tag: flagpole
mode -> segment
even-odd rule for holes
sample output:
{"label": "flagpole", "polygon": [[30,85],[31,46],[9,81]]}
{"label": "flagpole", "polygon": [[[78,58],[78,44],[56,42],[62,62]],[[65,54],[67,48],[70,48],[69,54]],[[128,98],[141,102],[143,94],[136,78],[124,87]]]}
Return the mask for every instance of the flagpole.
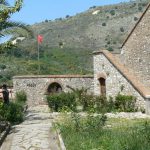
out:
{"label": "flagpole", "polygon": [[40,58],[39,53],[40,45],[38,41],[38,76],[40,73],[40,64],[39,60]]}
{"label": "flagpole", "polygon": [[38,46],[38,53],[37,51],[38,55],[38,76],[40,73],[40,68],[41,70],[40,65],[40,44],[41,44],[43,40],[43,36],[42,36],[38,34],[37,38]]}

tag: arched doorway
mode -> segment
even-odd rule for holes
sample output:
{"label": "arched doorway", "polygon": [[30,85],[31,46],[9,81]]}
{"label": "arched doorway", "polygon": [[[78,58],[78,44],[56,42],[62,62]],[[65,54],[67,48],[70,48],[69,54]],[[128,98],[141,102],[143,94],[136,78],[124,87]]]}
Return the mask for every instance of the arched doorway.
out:
{"label": "arched doorway", "polygon": [[60,84],[56,82],[51,83],[48,87],[47,92],[49,94],[61,93],[62,92],[62,88]]}
{"label": "arched doorway", "polygon": [[100,84],[100,95],[105,96],[106,96],[106,79],[101,77],[101,78],[98,79]]}

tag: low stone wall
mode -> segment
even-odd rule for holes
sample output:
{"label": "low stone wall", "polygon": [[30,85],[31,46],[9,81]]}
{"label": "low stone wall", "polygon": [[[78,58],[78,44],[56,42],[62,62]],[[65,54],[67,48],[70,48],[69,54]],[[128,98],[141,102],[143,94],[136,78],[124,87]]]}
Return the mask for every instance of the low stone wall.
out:
{"label": "low stone wall", "polygon": [[[133,86],[133,82],[132,78],[130,79],[131,76],[128,74],[127,70],[123,68],[124,67],[120,65],[120,67],[120,68],[116,66],[119,66],[115,61],[116,61],[115,57],[113,57],[113,55],[107,52],[99,52],[94,54],[94,94],[96,95],[100,95],[101,93],[101,87],[98,79],[102,77],[103,78],[105,78],[106,86],[106,94],[109,98],[109,96],[115,97],[120,91],[123,94],[132,95],[136,97],[137,99],[137,106],[142,109],[145,108],[148,113],[149,108],[147,108],[146,103],[146,102],[149,103],[149,98],[145,96],[142,87],[136,87],[136,82]],[[112,59],[107,59],[109,58],[107,57],[111,58]],[[134,79],[135,81],[137,80],[135,79]],[[138,86],[138,81],[137,84]],[[149,96],[148,94],[147,96]],[[108,57],[107,56],[108,54]],[[114,63],[115,62],[115,65]]]}
{"label": "low stone wall", "polygon": [[62,91],[67,92],[71,90],[66,86],[69,86],[73,88],[83,88],[81,87],[88,88],[89,93],[90,92],[93,92],[93,76],[89,76],[85,75],[84,76],[78,75],[50,75],[48,76],[16,76],[13,78],[14,92],[15,93],[22,90],[26,92],[28,100],[28,105],[31,106],[35,106],[41,104],[45,104],[46,101],[45,100],[46,95],[49,85],[53,83],[57,83],[62,87]]}

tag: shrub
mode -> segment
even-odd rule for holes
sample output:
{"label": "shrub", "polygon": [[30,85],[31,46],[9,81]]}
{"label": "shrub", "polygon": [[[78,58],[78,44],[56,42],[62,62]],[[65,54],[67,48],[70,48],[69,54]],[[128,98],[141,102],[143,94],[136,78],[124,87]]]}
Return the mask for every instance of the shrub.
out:
{"label": "shrub", "polygon": [[0,69],[4,70],[5,68],[6,70],[6,65],[4,64],[0,64]]}
{"label": "shrub", "polygon": [[103,24],[102,22],[102,26],[106,26],[106,25],[105,21]]}
{"label": "shrub", "polygon": [[65,93],[63,92],[59,94],[55,94],[47,96],[47,99],[49,107],[53,110],[51,111],[54,111],[59,112],[57,111],[71,110],[75,111],[76,106],[75,99],[75,94],[73,93]]}
{"label": "shrub", "polygon": [[3,120],[3,117],[1,113],[2,113],[3,102],[0,100],[0,120]]}
{"label": "shrub", "polygon": [[26,94],[24,91],[21,91],[16,93],[16,98],[15,96],[16,102],[14,103],[15,102],[10,102],[8,105],[4,104],[2,103],[4,102],[0,102],[0,120],[7,121],[8,121],[13,124],[19,123],[23,121],[24,115],[24,111],[23,113],[24,107],[24,105],[27,99]]}
{"label": "shrub", "polygon": [[76,88],[76,89],[73,88],[69,86],[66,86],[73,91],[71,92],[74,93],[75,97],[76,106],[77,105],[82,105],[84,107],[88,106],[87,105],[87,92],[88,88],[86,88],[86,89],[82,87],[81,89]]}
{"label": "shrub", "polygon": [[52,110],[53,111],[57,111],[55,112],[61,111],[65,111],[66,109],[66,111],[70,110],[72,111],[76,111],[76,106],[83,106],[83,110],[87,110],[91,105],[90,104],[93,100],[93,96],[87,95],[87,89],[82,88],[80,89],[74,89],[70,87],[67,88],[69,88],[73,91],[72,92],[66,93],[63,92],[63,93],[51,95],[47,96],[47,99],[49,106]]}
{"label": "shrub", "polygon": [[112,16],[115,15],[115,10],[111,10],[110,13]]}
{"label": "shrub", "polygon": [[94,116],[94,115],[89,114],[85,120],[84,125],[85,123],[85,129],[83,130],[90,131],[98,130],[102,129],[102,126],[103,128],[107,120],[107,116],[103,115]]}
{"label": "shrub", "polygon": [[134,21],[137,21],[139,19],[136,17],[134,17]]}
{"label": "shrub", "polygon": [[115,110],[115,107],[114,102],[112,97],[108,97],[110,98],[108,99],[104,96],[98,96],[95,98],[96,112],[104,113],[111,112]]}
{"label": "shrub", "polygon": [[142,6],[139,6],[138,9],[140,11],[142,11]]}
{"label": "shrub", "polygon": [[95,6],[93,6],[88,9],[93,9],[97,7]]}
{"label": "shrub", "polygon": [[115,50],[111,47],[108,47],[107,50],[109,51],[113,51]]}
{"label": "shrub", "polygon": [[94,113],[96,112],[104,114],[105,113],[115,111],[115,112],[119,111],[130,112],[132,111],[133,112],[137,110],[135,106],[136,99],[135,98],[135,97],[128,95],[124,95],[118,94],[115,98],[115,100],[114,101],[112,97],[107,98],[104,96],[95,96],[91,94],[87,94],[87,89],[82,88],[80,89],[76,89],[69,87],[67,88],[69,88],[73,91],[72,92],[66,93],[55,94],[47,96],[47,98],[48,104],[52,111],[57,111],[55,112],[62,111],[74,111],[74,112],[78,111],[77,108],[77,106],[82,106],[82,111],[85,111]]}
{"label": "shrub", "polygon": [[0,106],[0,115],[1,119],[5,121],[9,121],[11,123],[19,123],[23,121],[24,114],[23,113],[23,109],[22,105],[21,105],[17,103],[11,103],[13,102],[9,103],[9,105],[4,104]]}
{"label": "shrub", "polygon": [[69,18],[71,16],[67,15],[66,14],[66,18]]}
{"label": "shrub", "polygon": [[1,84],[3,82],[7,82],[9,80],[7,78],[3,76],[0,80]]}
{"label": "shrub", "polygon": [[63,42],[59,42],[59,47],[62,47],[64,45]]}
{"label": "shrub", "polygon": [[27,96],[25,92],[24,91],[20,91],[16,93],[16,101],[20,103],[25,103],[27,100]]}
{"label": "shrub", "polygon": [[118,94],[115,98],[115,106],[118,111],[131,112],[137,111],[136,110],[135,103],[136,101],[135,97],[128,95],[124,95]]}
{"label": "shrub", "polygon": [[94,114],[89,114],[85,117],[84,118],[82,117],[77,113],[71,113],[71,118],[70,122],[69,119],[67,122],[68,126],[72,126],[72,129],[75,129],[76,132],[93,132],[95,130],[101,130],[104,126],[107,120],[107,117],[104,115],[100,115],[94,116]]}
{"label": "shrub", "polygon": [[107,43],[108,45],[112,43],[110,42],[109,40]]}
{"label": "shrub", "polygon": [[122,26],[120,29],[121,32],[124,32],[124,28]]}

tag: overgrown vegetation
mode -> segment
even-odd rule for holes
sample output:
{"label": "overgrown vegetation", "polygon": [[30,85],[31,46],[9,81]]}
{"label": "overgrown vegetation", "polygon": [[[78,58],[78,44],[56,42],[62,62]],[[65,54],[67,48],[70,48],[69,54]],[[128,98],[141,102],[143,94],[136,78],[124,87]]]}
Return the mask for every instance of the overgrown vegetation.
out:
{"label": "overgrown vegetation", "polygon": [[[12,38],[12,39],[6,42],[0,44],[0,60],[2,61],[3,57],[5,60],[7,56],[10,57],[12,53],[10,55],[10,53],[14,47],[15,50],[16,46],[16,45],[13,44],[11,40],[12,40],[19,36],[28,37],[33,37],[33,32],[28,28],[30,27],[20,22],[10,21],[10,19],[11,15],[17,12],[19,12],[22,6],[23,2],[23,0],[16,0],[13,7],[10,5],[7,0],[1,0],[0,3],[0,38],[10,35]],[[13,69],[13,74],[9,69],[10,66],[7,64],[6,66],[5,62],[0,62],[1,66],[0,64],[0,83],[6,83],[6,81],[9,85],[14,72],[14,70]],[[10,60],[9,64],[13,63]],[[6,54],[9,54],[9,56],[7,55],[6,57]]]}
{"label": "overgrown vegetation", "polygon": [[[115,99],[114,101],[112,97],[107,98],[103,96],[96,96],[87,94],[87,90],[82,88],[83,89],[74,89],[73,92],[56,94],[51,95],[47,96],[47,99],[49,106],[53,112],[54,111],[58,112],[61,111],[71,111],[76,112],[80,111],[95,112],[99,113],[114,112],[133,112],[137,111],[137,109],[135,105],[136,101],[135,97],[131,96],[118,94]],[[79,105],[80,107],[80,108],[78,107]],[[82,110],[79,110],[80,109]]]}
{"label": "overgrown vegetation", "polygon": [[60,129],[67,150],[79,150],[77,149],[84,150],[146,150],[150,149],[150,120],[135,120],[117,119],[111,120],[113,119],[108,119],[104,116],[98,116],[94,117],[93,115],[88,115],[88,116],[83,118],[83,117],[77,115],[70,118],[69,118],[63,122],[59,123],[57,127]]}
{"label": "overgrown vegetation", "polygon": [[13,124],[16,124],[22,122],[24,118],[24,108],[27,98],[26,100],[26,96],[25,92],[21,91],[22,92],[18,92],[16,95],[15,100],[11,101],[7,106],[7,104],[3,104],[2,100],[0,103],[0,121],[4,121],[9,122]]}
{"label": "overgrown vegetation", "polygon": [[[0,3],[0,38],[1,38],[7,35],[10,35],[14,37],[21,36],[28,37],[29,35],[32,36],[32,32],[29,28],[29,27],[24,24],[20,22],[10,21],[10,19],[11,15],[17,12],[19,12],[22,6],[23,2],[23,0],[16,0],[14,6],[9,5],[8,1],[6,0],[1,0]],[[8,42],[1,44],[0,45],[0,52],[2,52],[6,50],[4,49],[9,49],[14,46],[9,40]]]}
{"label": "overgrown vegetation", "polygon": [[37,75],[38,73],[38,63],[40,63],[40,74],[44,75],[45,74],[83,74],[81,75],[88,74],[92,74],[91,68],[92,64],[87,66],[86,67],[86,63],[90,63],[92,59],[93,58],[89,56],[90,52],[88,49],[86,52],[81,51],[79,56],[79,52],[74,49],[60,48],[51,48],[51,51],[48,50],[48,48],[44,48],[46,49],[44,50],[41,49],[40,54],[40,62],[37,61],[37,54],[35,53],[31,54],[30,52],[26,52],[26,50],[22,50],[15,48],[17,49],[13,49],[5,51],[5,54],[1,55],[0,64],[1,64],[0,69],[1,70],[0,75],[0,84],[7,82],[7,86],[12,84],[11,80],[13,75],[19,75],[32,74]]}
{"label": "overgrown vegetation", "polygon": [[[65,145],[68,150],[79,150],[77,149],[86,150],[146,150],[150,148],[150,120],[144,120],[114,119],[108,119],[106,115],[107,112],[133,112],[137,111],[135,104],[137,99],[133,96],[118,94],[114,99],[111,97],[107,98],[103,96],[98,96],[88,95],[87,92],[88,89],[75,89],[68,87],[72,90],[70,93],[66,93],[54,94],[47,97],[48,103],[52,111],[71,112],[71,116],[67,114],[63,114],[65,118],[61,117],[61,123],[60,120],[55,124],[60,131],[64,141]],[[79,111],[76,107],[81,104],[83,109]],[[88,113],[77,113],[81,111],[85,111]],[[123,85],[120,89],[123,90]]]}
{"label": "overgrown vegetation", "polygon": [[11,123],[19,123],[23,121],[23,109],[22,105],[21,105],[17,103],[10,102],[9,105],[2,105],[1,103],[0,114],[1,120],[5,121],[9,121]]}
{"label": "overgrown vegetation", "polygon": [[20,91],[16,93],[16,97],[15,100],[17,103],[21,103],[23,106],[25,104],[27,100],[27,96],[25,92],[24,91]]}

